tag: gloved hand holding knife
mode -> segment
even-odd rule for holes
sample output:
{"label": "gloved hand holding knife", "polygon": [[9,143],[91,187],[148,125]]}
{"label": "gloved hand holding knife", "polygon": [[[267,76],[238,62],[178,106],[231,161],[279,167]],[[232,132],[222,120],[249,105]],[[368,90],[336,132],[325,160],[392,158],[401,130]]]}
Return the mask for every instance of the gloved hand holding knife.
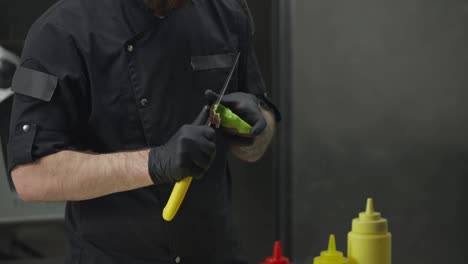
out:
{"label": "gloved hand holding knife", "polygon": [[[202,176],[209,166],[213,158],[213,151],[215,150],[215,146],[202,139],[202,140],[193,140],[194,143],[204,141],[206,150],[204,154],[207,155],[204,159],[200,157],[201,153],[198,153],[198,158],[194,159],[197,155],[191,152],[193,154],[187,163],[191,165],[192,170],[168,170],[171,171],[177,171],[177,173],[163,173],[165,179],[178,181],[175,185],[167,204],[163,211],[163,218],[167,221],[171,221],[177,213],[183,201],[194,176],[187,173],[192,172]],[[238,64],[241,53],[239,52],[236,57],[235,62],[224,84],[220,94],[216,98],[212,97],[213,103],[209,114],[213,116],[222,100],[235,70]],[[162,171],[167,172],[164,165],[171,167],[171,162],[158,163],[158,159],[158,155],[150,153],[150,160],[156,161],[153,171],[150,163],[150,173],[154,178],[158,178],[158,172]],[[213,135],[214,131],[211,127],[211,118],[207,122],[207,129],[204,136],[197,137],[199,139],[203,137],[207,140],[213,139]],[[202,133],[202,129],[198,128],[191,130]],[[175,144],[176,148],[176,151],[180,151],[180,145]],[[198,152],[203,149],[198,147],[194,152]],[[206,112],[202,112],[201,116],[206,117]],[[176,159],[176,161],[181,161],[184,159]],[[174,148],[174,144],[170,144],[172,148]],[[220,119],[216,125],[219,126]],[[193,146],[198,144],[187,144]],[[164,161],[163,157],[159,159],[160,160]],[[174,166],[179,167],[180,163]],[[203,111],[207,111],[205,107]],[[186,174],[184,179],[184,171]],[[176,134],[176,140],[178,134]]]}
{"label": "gloved hand holding knife", "polygon": [[182,180],[188,176],[190,176],[196,179],[201,179],[206,171],[210,166],[216,154],[216,137],[215,130],[211,127],[205,125],[208,119],[210,107],[206,105],[192,124],[182,126],[170,140],[165,144],[150,150],[149,157],[149,169],[150,175],[154,183],[158,184],[169,183],[175,183]]}

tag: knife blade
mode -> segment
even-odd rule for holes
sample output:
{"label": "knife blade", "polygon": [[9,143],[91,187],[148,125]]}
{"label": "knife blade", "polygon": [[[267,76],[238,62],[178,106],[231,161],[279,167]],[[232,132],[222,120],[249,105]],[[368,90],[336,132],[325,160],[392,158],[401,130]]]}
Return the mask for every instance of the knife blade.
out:
{"label": "knife blade", "polygon": [[238,52],[234,63],[231,69],[229,74],[225,80],[225,81],[216,101],[212,106],[211,110],[210,111],[210,117],[207,123],[208,126],[210,126],[214,123],[217,128],[219,128],[219,124],[220,122],[219,117],[216,113],[218,105],[221,103],[224,96],[226,92],[239,61],[242,52]]}

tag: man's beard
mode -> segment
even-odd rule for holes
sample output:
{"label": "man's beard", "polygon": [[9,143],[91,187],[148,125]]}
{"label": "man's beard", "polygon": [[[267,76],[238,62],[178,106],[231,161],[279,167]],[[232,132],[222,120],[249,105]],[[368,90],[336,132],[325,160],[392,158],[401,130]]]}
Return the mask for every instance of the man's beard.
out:
{"label": "man's beard", "polygon": [[183,0],[144,0],[145,4],[152,10],[153,14],[158,15],[165,15],[172,11],[173,10],[179,8],[184,5],[184,3],[187,1]]}

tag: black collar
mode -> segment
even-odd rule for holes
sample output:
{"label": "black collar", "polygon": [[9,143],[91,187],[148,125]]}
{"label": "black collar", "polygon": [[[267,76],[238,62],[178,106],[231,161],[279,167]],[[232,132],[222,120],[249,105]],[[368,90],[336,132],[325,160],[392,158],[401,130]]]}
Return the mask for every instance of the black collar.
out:
{"label": "black collar", "polygon": [[[128,39],[135,39],[137,38],[153,26],[161,21],[161,18],[154,16],[152,12],[146,5],[143,0],[118,0],[119,4],[119,8],[124,16],[124,18],[131,27],[132,35]],[[192,4],[196,3],[196,0],[191,0]]]}
{"label": "black collar", "polygon": [[144,31],[153,23],[158,19],[154,16],[149,8],[144,4],[144,0],[118,0],[119,4],[119,8],[124,17],[124,19],[131,28],[133,36],[137,35]]}

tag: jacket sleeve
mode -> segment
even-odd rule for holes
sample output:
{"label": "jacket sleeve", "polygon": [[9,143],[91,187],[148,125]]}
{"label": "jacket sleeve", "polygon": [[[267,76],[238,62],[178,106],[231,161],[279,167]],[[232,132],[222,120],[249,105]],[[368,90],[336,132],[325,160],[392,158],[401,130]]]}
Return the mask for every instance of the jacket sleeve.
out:
{"label": "jacket sleeve", "polygon": [[58,25],[50,22],[36,22],[29,32],[24,48],[20,66],[15,73],[12,89],[15,93],[10,126],[10,139],[8,145],[8,162],[10,171],[18,165],[30,163],[42,157],[67,149],[78,147],[79,143],[75,139],[86,119],[87,105],[87,83],[82,60],[71,36]]}

